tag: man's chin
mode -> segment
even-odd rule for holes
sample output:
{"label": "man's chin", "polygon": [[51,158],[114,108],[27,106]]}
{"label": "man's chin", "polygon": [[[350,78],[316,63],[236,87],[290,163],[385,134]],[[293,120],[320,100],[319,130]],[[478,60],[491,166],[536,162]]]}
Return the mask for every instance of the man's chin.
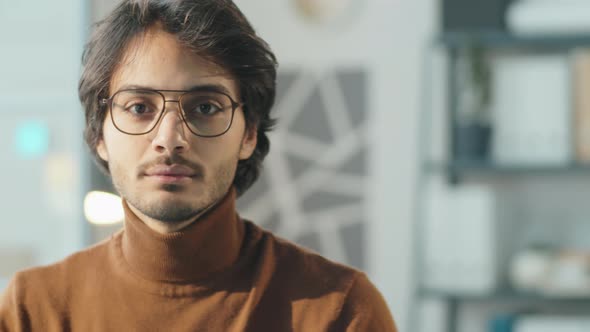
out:
{"label": "man's chin", "polygon": [[203,208],[198,208],[182,204],[176,203],[168,203],[166,204],[155,204],[148,207],[140,207],[139,209],[142,213],[151,218],[165,223],[181,223],[186,221],[190,219],[196,218],[203,210]]}

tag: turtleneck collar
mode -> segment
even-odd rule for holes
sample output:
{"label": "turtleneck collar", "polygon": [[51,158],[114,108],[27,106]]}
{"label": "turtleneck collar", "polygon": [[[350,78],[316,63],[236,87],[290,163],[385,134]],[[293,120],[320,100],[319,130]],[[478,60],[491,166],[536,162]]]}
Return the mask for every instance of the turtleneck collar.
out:
{"label": "turtleneck collar", "polygon": [[232,265],[238,257],[244,236],[244,224],[240,220],[235,209],[236,192],[232,188],[227,195],[215,206],[210,209],[190,225],[180,231],[167,234],[161,234],[154,231],[142,222],[129,208],[126,201],[122,201],[125,212],[125,227],[122,240],[122,249],[124,257],[131,269],[141,276],[149,280],[173,282],[184,282],[197,281]]}

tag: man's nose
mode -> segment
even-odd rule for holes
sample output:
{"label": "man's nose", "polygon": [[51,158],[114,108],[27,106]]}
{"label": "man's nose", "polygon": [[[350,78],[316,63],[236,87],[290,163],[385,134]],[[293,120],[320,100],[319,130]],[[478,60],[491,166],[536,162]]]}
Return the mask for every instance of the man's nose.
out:
{"label": "man's nose", "polygon": [[178,101],[172,100],[166,100],[164,107],[163,113],[159,122],[154,130],[155,136],[152,141],[153,148],[158,152],[162,153],[166,152],[171,153],[181,153],[188,149],[188,142],[187,131],[185,127]]}

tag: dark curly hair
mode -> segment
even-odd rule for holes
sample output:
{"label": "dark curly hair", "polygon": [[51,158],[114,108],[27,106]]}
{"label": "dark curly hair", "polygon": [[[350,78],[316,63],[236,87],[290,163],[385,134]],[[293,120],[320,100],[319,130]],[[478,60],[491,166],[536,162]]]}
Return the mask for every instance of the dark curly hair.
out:
{"label": "dark curly hair", "polygon": [[240,93],[244,102],[243,109],[248,130],[257,128],[257,145],[250,159],[239,161],[233,183],[239,195],[245,192],[257,179],[260,173],[263,160],[269,151],[270,143],[266,133],[272,129],[274,121],[269,114],[275,98],[277,61],[267,43],[257,36],[254,30],[238,7],[230,0],[123,0],[108,17],[98,23],[89,41],[85,47],[82,59],[83,69],[79,83],[79,98],[85,110],[86,125],[84,134],[85,140],[101,170],[109,174],[108,163],[98,156],[96,148],[102,137],[102,128],[108,109],[97,101],[103,98],[108,98],[109,86],[113,74],[121,60],[126,48],[132,39],[157,24],[167,32],[173,34],[182,45],[228,70],[237,80]]}

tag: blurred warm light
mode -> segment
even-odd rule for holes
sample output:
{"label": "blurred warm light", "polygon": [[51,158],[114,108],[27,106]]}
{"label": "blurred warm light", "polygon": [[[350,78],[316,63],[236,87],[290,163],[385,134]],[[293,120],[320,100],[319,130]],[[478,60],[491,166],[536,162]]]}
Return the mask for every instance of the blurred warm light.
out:
{"label": "blurred warm light", "polygon": [[92,191],[87,194],[84,200],[84,211],[86,219],[92,224],[101,225],[111,225],[124,221],[124,213],[120,197],[110,193],[98,191]]}
{"label": "blurred warm light", "polygon": [[346,11],[351,9],[351,0],[296,0],[295,3],[302,14],[306,17],[321,22],[330,21],[343,15]]}

